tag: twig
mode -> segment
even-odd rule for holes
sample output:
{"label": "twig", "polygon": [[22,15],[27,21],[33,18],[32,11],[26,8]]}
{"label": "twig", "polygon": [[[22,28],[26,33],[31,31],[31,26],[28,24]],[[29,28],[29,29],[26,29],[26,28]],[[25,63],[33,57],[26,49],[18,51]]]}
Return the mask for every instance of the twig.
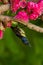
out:
{"label": "twig", "polygon": [[6,31],[5,30],[5,29],[1,21],[0,24],[0,30]]}
{"label": "twig", "polygon": [[3,0],[1,1],[5,4],[9,3],[9,0]]}
{"label": "twig", "polygon": [[30,23],[25,23],[21,21],[19,21],[15,19],[12,17],[1,15],[0,16],[0,21],[4,21],[2,22],[6,21],[15,20],[13,21],[18,22],[26,26],[30,29],[34,30],[38,32],[43,33],[43,28],[40,27],[33,24],[29,22]]}
{"label": "twig", "polygon": [[10,4],[4,4],[6,5],[1,5],[0,8],[0,14],[10,9]]}
{"label": "twig", "polygon": [[1,15],[0,16],[0,20],[4,22],[4,21],[8,21],[12,20],[12,17]]}

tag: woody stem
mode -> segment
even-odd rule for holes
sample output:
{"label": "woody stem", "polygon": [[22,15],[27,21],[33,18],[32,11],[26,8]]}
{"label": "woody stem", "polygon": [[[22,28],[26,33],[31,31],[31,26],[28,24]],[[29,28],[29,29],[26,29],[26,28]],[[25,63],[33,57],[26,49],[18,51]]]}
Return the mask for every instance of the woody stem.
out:
{"label": "woody stem", "polygon": [[4,21],[2,22],[6,21],[9,22],[7,21],[14,20],[16,22],[18,22],[26,26],[30,29],[34,30],[38,32],[43,33],[43,28],[40,27],[33,24],[29,22],[30,23],[25,23],[21,21],[19,21],[15,19],[12,17],[1,15],[0,16],[0,21]]}

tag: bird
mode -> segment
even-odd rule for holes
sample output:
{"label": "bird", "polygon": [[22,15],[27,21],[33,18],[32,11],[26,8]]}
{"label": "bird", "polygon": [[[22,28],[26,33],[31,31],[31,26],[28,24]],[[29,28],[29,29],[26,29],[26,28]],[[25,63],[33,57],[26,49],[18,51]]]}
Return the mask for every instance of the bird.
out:
{"label": "bird", "polygon": [[23,44],[28,45],[31,47],[31,45],[28,40],[23,29],[22,29],[17,26],[15,27],[11,26],[11,28],[18,38],[19,36],[19,39],[21,39],[23,43]]}

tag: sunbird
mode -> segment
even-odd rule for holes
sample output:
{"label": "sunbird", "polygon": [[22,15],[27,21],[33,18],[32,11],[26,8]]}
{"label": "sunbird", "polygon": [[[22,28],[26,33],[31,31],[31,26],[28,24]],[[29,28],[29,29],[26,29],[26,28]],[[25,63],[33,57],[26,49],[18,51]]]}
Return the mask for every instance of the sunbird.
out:
{"label": "sunbird", "polygon": [[20,28],[16,26],[16,27],[11,26],[11,28],[16,35],[16,36],[20,38],[25,45],[28,45],[29,44],[30,48],[31,46],[25,34],[24,30],[23,30]]}

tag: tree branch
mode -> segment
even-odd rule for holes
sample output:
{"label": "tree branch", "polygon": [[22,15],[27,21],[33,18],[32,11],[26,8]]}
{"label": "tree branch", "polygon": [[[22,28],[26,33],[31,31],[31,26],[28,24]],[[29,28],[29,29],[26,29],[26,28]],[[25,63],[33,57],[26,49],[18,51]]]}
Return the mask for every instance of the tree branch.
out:
{"label": "tree branch", "polygon": [[1,5],[0,8],[0,14],[10,9],[10,4],[4,4],[6,5]]}
{"label": "tree branch", "polygon": [[15,19],[12,17],[1,15],[0,16],[0,21],[4,21],[2,22],[6,21],[15,20],[13,21],[18,22],[26,26],[30,29],[34,30],[38,32],[43,33],[43,28],[40,27],[33,24],[29,22],[30,23],[25,23],[21,21],[19,21]]}
{"label": "tree branch", "polygon": [[9,0],[3,0],[1,1],[5,4],[9,3]]}

